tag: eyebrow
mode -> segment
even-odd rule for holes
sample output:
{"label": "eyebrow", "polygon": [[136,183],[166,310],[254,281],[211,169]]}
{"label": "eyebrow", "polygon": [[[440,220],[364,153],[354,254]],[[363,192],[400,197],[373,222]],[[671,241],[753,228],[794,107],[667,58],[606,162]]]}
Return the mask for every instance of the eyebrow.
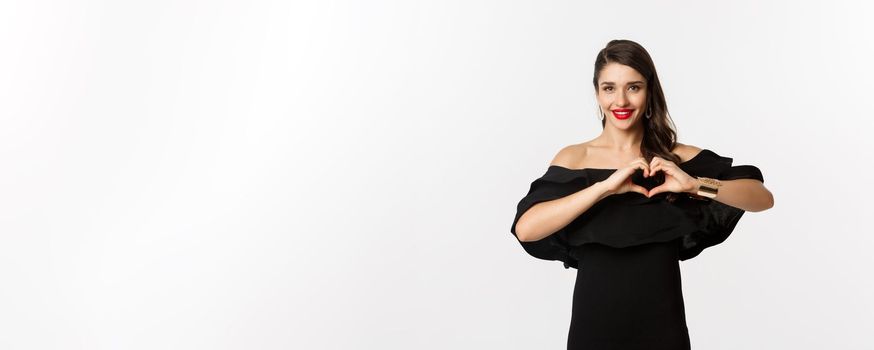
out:
{"label": "eyebrow", "polygon": [[[632,81],[627,83],[629,84],[627,85],[636,84],[644,84],[644,82],[642,81]],[[602,82],[601,85],[615,85],[615,83],[613,82]]]}

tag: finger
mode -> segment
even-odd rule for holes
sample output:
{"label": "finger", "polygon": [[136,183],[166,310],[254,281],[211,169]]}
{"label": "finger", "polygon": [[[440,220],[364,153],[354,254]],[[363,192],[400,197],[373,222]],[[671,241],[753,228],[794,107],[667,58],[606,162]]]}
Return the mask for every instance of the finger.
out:
{"label": "finger", "polygon": [[644,176],[646,176],[649,172],[649,167],[646,163],[642,158],[638,158],[638,159],[633,160],[630,164],[635,167],[635,169],[639,168],[643,170]]}
{"label": "finger", "polygon": [[661,170],[663,165],[659,164],[657,165],[656,165],[651,169],[652,173],[656,173],[656,172]]}
{"label": "finger", "polygon": [[619,169],[612,175],[618,176],[620,183],[630,182],[633,175],[637,168],[638,167],[627,167]]}
{"label": "finger", "polygon": [[673,167],[667,162],[663,162],[665,163],[661,163],[657,166],[659,170],[670,176],[674,176],[675,172],[675,170],[674,172],[675,167]]}
{"label": "finger", "polygon": [[638,164],[632,164],[634,163],[630,164],[629,165],[629,166],[622,169],[620,170],[623,172],[623,176],[627,178],[629,176],[635,172],[638,168],[642,168],[642,166]]}
{"label": "finger", "polygon": [[651,167],[642,156],[640,159],[639,157],[640,162],[643,164],[644,168],[644,177],[647,177],[652,173],[651,168]]}
{"label": "finger", "polygon": [[664,192],[665,188],[665,186],[659,186],[650,190],[647,196],[651,198],[652,197],[660,193]]}
{"label": "finger", "polygon": [[645,188],[641,186],[637,185],[632,185],[631,190],[633,191],[641,194],[648,197],[650,196],[649,191]]}
{"label": "finger", "polygon": [[676,163],[670,160],[666,159],[656,156],[654,156],[653,160],[653,164],[655,164],[655,161],[658,160],[658,163],[666,164],[671,165],[676,165]]}
{"label": "finger", "polygon": [[650,174],[654,174],[657,170],[656,170],[659,165],[661,164],[662,158],[658,157],[659,156],[654,156],[649,165],[650,169]]}

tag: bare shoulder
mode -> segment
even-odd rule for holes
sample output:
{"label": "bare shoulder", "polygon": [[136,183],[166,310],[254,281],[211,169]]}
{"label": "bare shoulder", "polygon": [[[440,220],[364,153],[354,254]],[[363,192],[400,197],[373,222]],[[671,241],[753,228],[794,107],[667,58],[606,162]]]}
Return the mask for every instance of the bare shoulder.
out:
{"label": "bare shoulder", "polygon": [[675,148],[671,151],[681,158],[680,162],[685,162],[693,158],[699,154],[703,150],[696,146],[692,145],[684,144],[677,142]]}
{"label": "bare shoulder", "polygon": [[567,168],[576,168],[582,161],[585,158],[588,142],[578,144],[574,144],[563,147],[555,156],[549,165],[555,165]]}

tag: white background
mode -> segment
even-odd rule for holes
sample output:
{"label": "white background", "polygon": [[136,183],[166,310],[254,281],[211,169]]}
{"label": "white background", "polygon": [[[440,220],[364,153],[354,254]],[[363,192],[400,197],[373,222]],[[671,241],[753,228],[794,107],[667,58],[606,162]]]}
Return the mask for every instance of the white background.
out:
{"label": "white background", "polygon": [[647,47],[656,64],[681,141],[760,167],[776,201],[772,210],[746,214],[728,241],[681,263],[688,321],[694,349],[873,349],[874,302],[871,169],[872,86],[874,82],[871,5],[841,1],[807,4],[795,1],[770,2],[394,1],[139,1],[12,1],[0,5],[0,349],[564,349],[567,337],[575,270],[527,256],[509,232],[517,203],[561,147],[591,139],[600,134],[591,82],[595,55],[610,39],[632,39]]}

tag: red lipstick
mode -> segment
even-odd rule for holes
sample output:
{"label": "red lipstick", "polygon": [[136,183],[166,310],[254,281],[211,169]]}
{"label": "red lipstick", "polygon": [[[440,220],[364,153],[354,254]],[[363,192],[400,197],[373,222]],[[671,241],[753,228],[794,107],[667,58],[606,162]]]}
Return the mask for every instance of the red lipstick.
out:
{"label": "red lipstick", "polygon": [[631,109],[613,109],[612,112],[615,118],[622,120],[628,119],[631,115],[633,110]]}

